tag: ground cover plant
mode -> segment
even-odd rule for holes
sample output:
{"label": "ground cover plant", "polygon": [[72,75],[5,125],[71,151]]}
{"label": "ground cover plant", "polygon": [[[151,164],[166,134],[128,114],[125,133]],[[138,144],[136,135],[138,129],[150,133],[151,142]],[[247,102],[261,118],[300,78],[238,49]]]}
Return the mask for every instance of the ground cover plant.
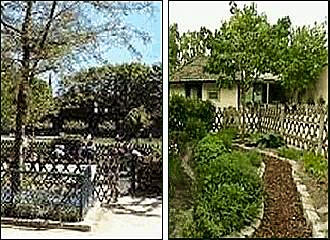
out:
{"label": "ground cover plant", "polygon": [[323,178],[326,178],[328,174],[328,163],[326,159],[320,154],[316,153],[312,151],[306,151],[299,150],[292,148],[282,147],[284,148],[280,148],[278,152],[280,156],[294,160],[300,162],[303,166],[304,171],[317,180],[319,180]]}
{"label": "ground cover plant", "polygon": [[199,140],[203,138],[211,130],[212,122],[214,115],[214,106],[208,102],[197,101],[178,96],[174,96],[170,98],[169,108],[171,113],[169,120],[169,136],[170,141],[169,160],[169,178],[170,214],[170,222],[169,227],[170,237],[182,237],[189,229],[192,218],[191,212],[193,200],[192,189],[193,184],[192,183],[193,179],[186,172],[183,166],[185,164],[186,167],[190,168],[192,151]]}
{"label": "ground cover plant", "polygon": [[[262,191],[262,185],[261,180],[258,176],[257,169],[260,165],[261,161],[261,156],[256,152],[248,152],[232,151],[231,147],[225,146],[222,139],[228,139],[228,131],[221,134],[210,134],[203,139],[198,143],[197,150],[194,155],[195,159],[198,163],[196,167],[197,176],[196,185],[196,201],[194,207],[192,233],[195,237],[210,238],[225,236],[235,231],[239,230],[244,226],[252,222],[256,216],[261,203]],[[212,143],[216,140],[217,144]]]}
{"label": "ground cover plant", "polygon": [[[180,182],[186,186],[186,190],[190,192],[190,204],[183,207],[179,205],[178,201],[183,200],[178,198],[175,194],[170,195],[170,237],[189,237],[208,238],[225,236],[235,231],[239,230],[244,226],[252,222],[257,214],[261,203],[262,189],[262,184],[260,178],[258,177],[257,170],[261,163],[261,157],[257,152],[253,151],[245,153],[232,150],[232,141],[237,135],[237,130],[232,128],[222,130],[217,133],[210,133],[195,144],[189,164],[197,179],[191,179],[186,175],[182,178],[178,176],[184,176],[184,169],[179,166],[180,158],[178,154],[172,156],[170,160],[170,192],[176,191],[177,186],[171,188],[171,181]],[[171,201],[176,203],[171,206]],[[187,184],[187,180],[190,180],[190,184]]]}

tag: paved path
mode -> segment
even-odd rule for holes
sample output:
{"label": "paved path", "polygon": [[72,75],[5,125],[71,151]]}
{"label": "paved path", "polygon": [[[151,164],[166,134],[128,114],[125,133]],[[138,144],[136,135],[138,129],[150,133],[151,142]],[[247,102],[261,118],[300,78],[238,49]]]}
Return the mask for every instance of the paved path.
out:
{"label": "paved path", "polygon": [[119,199],[120,200],[116,204],[104,207],[95,207],[90,210],[86,216],[84,222],[81,224],[88,224],[92,226],[92,232],[83,232],[70,230],[56,229],[39,230],[20,227],[15,227],[1,226],[1,239],[78,239],[96,239],[94,238],[103,239],[162,239],[162,200],[154,198],[145,199],[139,198],[133,199],[128,197]]}

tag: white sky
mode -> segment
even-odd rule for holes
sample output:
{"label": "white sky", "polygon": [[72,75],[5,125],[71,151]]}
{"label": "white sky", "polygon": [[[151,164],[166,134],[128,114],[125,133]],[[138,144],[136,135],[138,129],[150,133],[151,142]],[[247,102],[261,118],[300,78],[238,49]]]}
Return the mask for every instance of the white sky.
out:
{"label": "white sky", "polygon": [[[169,23],[171,24],[175,22],[178,23],[179,31],[180,33],[190,31],[199,31],[201,26],[204,26],[212,31],[220,27],[221,20],[228,20],[231,14],[230,13],[229,1],[176,1],[169,1]],[[277,19],[285,16],[289,16],[293,25],[303,26],[301,25],[313,25],[315,21],[319,22],[328,21],[328,1],[254,1],[256,3],[258,12],[265,12],[269,22],[273,24],[277,22]],[[253,1],[237,1],[236,2],[239,8],[243,8],[244,4],[250,5]]]}

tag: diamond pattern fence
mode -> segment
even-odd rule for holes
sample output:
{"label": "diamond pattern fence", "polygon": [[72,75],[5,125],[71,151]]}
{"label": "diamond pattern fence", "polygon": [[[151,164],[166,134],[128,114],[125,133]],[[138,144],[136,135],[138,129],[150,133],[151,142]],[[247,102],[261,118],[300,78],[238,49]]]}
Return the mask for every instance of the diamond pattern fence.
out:
{"label": "diamond pattern fence", "polygon": [[[121,142],[107,145],[103,144],[95,144],[91,147],[80,143],[60,145],[42,141],[30,141],[23,151],[23,162],[19,170],[11,168],[12,160],[9,153],[12,152],[13,141],[1,141],[1,215],[6,216],[30,218],[41,218],[68,221],[77,221],[81,220],[95,200],[105,203],[117,200],[119,196],[130,194],[134,197],[138,190],[143,189],[144,194],[156,186],[152,191],[161,194],[162,166],[161,156],[159,152],[159,146],[151,146],[147,144],[131,144]],[[12,177],[13,173],[19,176],[19,182],[13,182]]]}
{"label": "diamond pattern fence", "polygon": [[243,109],[237,110],[233,108],[217,108],[212,131],[216,132],[225,127],[235,126],[246,133],[254,133],[259,132],[264,133],[273,132],[281,135],[284,139],[287,145],[306,150],[312,150],[321,152],[328,160],[328,113],[327,106],[311,105],[276,105],[267,105],[247,106]]}

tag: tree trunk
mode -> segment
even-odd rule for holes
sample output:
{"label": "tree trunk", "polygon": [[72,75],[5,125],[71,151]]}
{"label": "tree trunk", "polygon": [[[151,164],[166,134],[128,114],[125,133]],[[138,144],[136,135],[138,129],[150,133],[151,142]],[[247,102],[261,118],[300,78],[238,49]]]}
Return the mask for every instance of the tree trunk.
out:
{"label": "tree trunk", "polygon": [[32,8],[33,1],[27,1],[27,7],[26,14],[24,22],[22,26],[22,37],[21,35],[22,43],[23,56],[22,67],[22,77],[18,80],[20,81],[17,99],[16,127],[15,141],[14,146],[14,157],[11,168],[13,170],[11,182],[12,184],[12,190],[14,194],[18,191],[20,184],[20,176],[18,171],[20,167],[21,155],[22,155],[23,133],[24,126],[25,126],[28,107],[27,101],[29,86],[29,76],[30,71],[29,67],[30,63],[30,48],[29,43],[30,31]]}

